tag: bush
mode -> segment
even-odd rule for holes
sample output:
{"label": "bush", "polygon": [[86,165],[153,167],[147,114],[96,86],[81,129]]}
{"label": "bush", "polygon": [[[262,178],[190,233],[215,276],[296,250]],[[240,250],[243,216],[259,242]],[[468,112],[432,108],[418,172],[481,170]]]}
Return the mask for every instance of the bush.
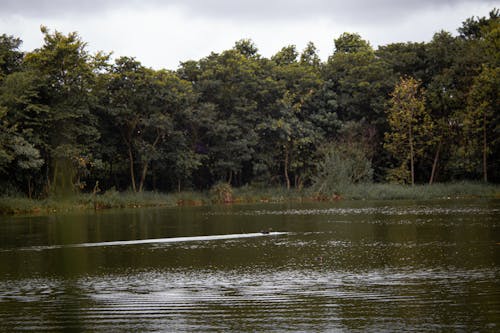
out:
{"label": "bush", "polygon": [[217,203],[231,203],[234,201],[233,198],[233,192],[232,188],[230,184],[225,182],[219,182],[212,187],[210,191],[211,199],[212,197],[212,202]]}
{"label": "bush", "polygon": [[361,149],[352,145],[343,147],[337,146],[329,147],[322,162],[320,162],[317,175],[313,180],[313,190],[320,196],[328,196],[334,194],[338,195],[343,193],[352,184],[372,182],[373,172],[370,160],[366,156],[365,152]]}

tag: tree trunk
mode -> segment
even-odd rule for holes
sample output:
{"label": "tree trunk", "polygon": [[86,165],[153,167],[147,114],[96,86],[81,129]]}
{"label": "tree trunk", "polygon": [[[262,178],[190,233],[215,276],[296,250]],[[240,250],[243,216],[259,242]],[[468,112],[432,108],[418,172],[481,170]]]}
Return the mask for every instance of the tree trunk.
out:
{"label": "tree trunk", "polygon": [[151,162],[151,167],[152,181],[152,185],[153,191],[157,191],[157,177],[155,171],[154,164],[155,163]]}
{"label": "tree trunk", "polygon": [[31,176],[28,176],[28,198],[31,199],[32,197],[32,193],[33,189],[32,191],[31,180]]}
{"label": "tree trunk", "polygon": [[483,112],[483,178],[484,182],[487,182],[488,181],[487,172],[487,143],[486,124],[486,112]]}
{"label": "tree trunk", "polygon": [[295,176],[295,188],[299,190],[302,190],[303,186],[303,184],[302,177],[300,175],[296,175],[298,176]]}
{"label": "tree trunk", "polygon": [[54,168],[53,166],[54,171],[53,171],[52,186],[55,190],[56,189],[58,185],[58,180],[59,166],[59,162],[57,161],[54,162]]}
{"label": "tree trunk", "polygon": [[149,163],[149,161],[146,161],[143,166],[141,176],[139,188],[139,192],[142,192],[144,187],[144,184],[148,169]]}
{"label": "tree trunk", "polygon": [[46,184],[44,189],[45,193],[44,194],[48,196],[50,192],[51,187],[50,172],[49,166],[51,162],[48,156],[46,156],[46,161],[47,161],[45,169]]}
{"label": "tree trunk", "polygon": [[[145,180],[147,173],[149,164],[150,164],[152,160],[150,157],[143,165],[143,167],[141,175],[139,190],[139,192],[142,192],[144,187]],[[162,136],[161,132],[157,132],[156,138],[152,144],[152,149],[154,150],[156,149],[156,145],[159,143]]]}
{"label": "tree trunk", "polygon": [[429,185],[432,185],[434,181],[435,176],[438,162],[441,148],[442,144],[442,140],[440,140],[436,151],[432,168],[431,175],[429,181]]}
{"label": "tree trunk", "polygon": [[107,184],[111,184],[113,181],[113,162],[112,158],[110,158],[110,162],[109,165],[110,163],[109,172],[109,183]]}
{"label": "tree trunk", "polygon": [[179,177],[177,184],[177,189],[179,194],[181,191],[181,181]]}
{"label": "tree trunk", "polygon": [[410,161],[411,179],[411,185],[413,186],[415,182],[414,169],[414,154],[413,139],[412,126],[410,122],[409,136],[410,154]]}
{"label": "tree trunk", "polygon": [[289,156],[289,150],[287,145],[285,145],[285,150],[284,169],[284,175],[287,187],[287,190],[290,190],[290,181],[288,172]]}
{"label": "tree trunk", "polygon": [[130,169],[130,173],[132,188],[134,192],[137,192],[137,189],[135,180],[134,161],[132,152],[132,148],[129,144],[128,146],[129,164]]}

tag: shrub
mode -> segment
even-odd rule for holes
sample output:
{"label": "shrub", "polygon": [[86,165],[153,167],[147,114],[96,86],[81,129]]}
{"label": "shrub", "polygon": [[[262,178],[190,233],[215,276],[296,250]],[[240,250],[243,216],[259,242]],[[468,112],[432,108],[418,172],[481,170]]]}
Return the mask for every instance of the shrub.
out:
{"label": "shrub", "polygon": [[339,146],[331,146],[327,151],[324,158],[320,163],[318,167],[318,172],[313,181],[313,190],[320,196],[335,194],[342,194],[349,186],[353,184],[371,182],[373,174],[373,170],[370,161],[363,150],[353,145],[343,147]]}
{"label": "shrub", "polygon": [[233,202],[233,192],[232,188],[230,184],[225,182],[220,182],[212,186],[212,187],[210,191],[211,198],[214,203],[229,203]]}

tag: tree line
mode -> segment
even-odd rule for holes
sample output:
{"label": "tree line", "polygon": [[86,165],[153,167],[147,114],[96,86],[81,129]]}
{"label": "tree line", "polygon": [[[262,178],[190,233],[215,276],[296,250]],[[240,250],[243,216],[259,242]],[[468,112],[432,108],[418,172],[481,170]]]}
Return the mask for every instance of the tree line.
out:
{"label": "tree line", "polygon": [[91,54],[77,32],[65,34],[42,27],[44,46],[29,52],[20,52],[21,39],[4,34],[0,36],[0,187],[3,194],[18,193],[39,197],[59,192],[116,188],[137,191],[152,190],[169,191],[191,189],[203,190],[220,181],[238,185],[334,188],[342,182],[387,181],[410,184],[468,180],[500,181],[500,131],[498,94],[500,87],[500,12],[494,8],[487,17],[472,17],[463,22],[456,36],[445,31],[437,32],[429,42],[395,43],[374,48],[357,33],[344,33],[334,40],[333,52],[325,62],[320,59],[312,42],[301,52],[293,45],[286,46],[269,58],[263,57],[251,40],[238,40],[233,48],[195,60],[183,61],[175,71],[149,69],[132,57],[121,57],[111,61],[110,55],[102,52]]}

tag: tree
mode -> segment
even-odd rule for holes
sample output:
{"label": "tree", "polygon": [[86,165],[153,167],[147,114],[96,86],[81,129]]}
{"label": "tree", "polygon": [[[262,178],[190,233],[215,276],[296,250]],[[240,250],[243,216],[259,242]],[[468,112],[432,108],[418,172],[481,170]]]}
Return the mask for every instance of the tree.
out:
{"label": "tree", "polygon": [[413,185],[415,184],[415,161],[416,157],[421,156],[426,146],[431,145],[428,136],[432,129],[433,125],[429,116],[425,108],[425,98],[420,87],[420,82],[412,78],[401,78],[399,83],[391,94],[390,107],[387,111],[388,122],[390,131],[385,133],[385,142],[384,146],[393,156],[399,162],[399,167],[392,169],[389,175],[390,180],[401,182],[408,182]]}
{"label": "tree", "polygon": [[[456,70],[463,74],[457,76],[457,83],[459,87],[461,108],[456,117],[462,122],[463,135],[457,154],[463,162],[461,173],[469,173],[469,177],[482,175],[483,181],[488,181],[490,172],[498,178],[497,168],[489,168],[489,156],[498,156],[500,152],[496,139],[498,135],[498,69],[500,65],[499,47],[500,43],[500,12],[496,9],[491,11],[489,17],[467,19],[459,30],[461,41],[461,56],[457,59]],[[498,159],[492,159],[493,163]]]}
{"label": "tree", "polygon": [[27,193],[30,198],[34,190],[32,183],[33,176],[38,174],[44,162],[40,155],[40,147],[43,147],[42,134],[39,129],[43,124],[43,117],[48,109],[38,103],[38,94],[39,84],[37,79],[32,73],[24,71],[17,71],[6,76],[0,85],[0,170],[7,174],[12,173],[16,177],[11,177],[11,181],[27,181]]}
{"label": "tree", "polygon": [[248,39],[241,39],[235,43],[234,49],[238,51],[239,53],[248,58],[259,58],[258,49],[252,40]]}
{"label": "tree", "polygon": [[485,28],[487,29],[488,25],[492,22],[497,21],[500,17],[500,10],[496,8],[489,12],[489,18],[485,17],[472,17],[467,19],[463,22],[462,27],[458,28],[459,33],[461,38],[467,40],[477,40],[483,38],[484,34]]}
{"label": "tree", "polygon": [[195,92],[199,94],[198,103],[212,106],[215,118],[212,126],[207,129],[203,145],[206,149],[207,159],[205,174],[210,174],[211,181],[206,185],[223,180],[227,182],[244,182],[251,174],[251,164],[255,154],[258,141],[256,130],[260,115],[264,112],[270,92],[266,89],[271,84],[262,68],[264,61],[257,56],[247,57],[237,50],[233,49],[217,54],[213,54],[199,61],[200,73],[194,85]]}
{"label": "tree", "polygon": [[27,194],[31,197],[33,190],[31,184],[32,174],[37,173],[44,162],[39,151],[34,145],[32,139],[34,135],[33,130],[27,124],[32,118],[26,117],[29,109],[33,110],[38,109],[34,101],[36,97],[36,85],[34,76],[21,71],[22,67],[23,54],[19,49],[21,43],[20,39],[2,34],[0,38],[0,174],[11,175],[9,181],[13,183],[19,180],[23,181],[27,180]]}
{"label": "tree", "polygon": [[310,150],[315,141],[315,134],[313,126],[309,121],[301,119],[301,104],[295,101],[295,96],[287,91],[279,102],[279,110],[276,117],[268,119],[259,126],[259,130],[270,142],[266,143],[269,150],[269,143],[272,143],[277,151],[276,159],[282,163],[282,169],[283,175],[287,189],[290,189],[291,185],[290,173],[294,173],[296,177],[295,186],[300,188],[302,185],[302,181],[300,173],[301,169],[304,169],[304,161],[300,157],[310,157]]}
{"label": "tree", "polygon": [[[144,190],[145,183],[151,163],[162,159],[162,147],[166,141],[176,135],[174,116],[188,106],[191,92],[191,84],[179,78],[175,73],[163,70],[157,71],[143,67],[140,63],[132,58],[122,57],[117,60],[108,77],[105,97],[103,103],[106,113],[114,119],[116,127],[126,145],[126,155],[128,160],[131,186],[134,191],[140,192]],[[139,175],[136,169],[139,165]]]}
{"label": "tree", "polygon": [[75,32],[64,35],[57,31],[51,34],[47,28],[42,26],[41,30],[44,36],[44,46],[27,54],[25,58],[25,67],[40,79],[40,88],[38,92],[39,103],[47,107],[43,123],[36,129],[43,133],[41,150],[46,163],[47,186],[57,192],[65,193],[72,192],[78,177],[77,166],[80,160],[89,158],[92,149],[99,137],[99,133],[96,127],[96,119],[91,110],[95,102],[93,91],[96,75],[107,60],[107,56],[100,53],[93,56],[87,52],[86,45]]}
{"label": "tree", "polygon": [[298,53],[296,50],[296,46],[294,45],[289,45],[284,47],[271,58],[277,65],[287,65],[292,64],[297,62]]}
{"label": "tree", "polygon": [[488,157],[491,153],[493,147],[497,146],[500,142],[500,116],[498,110],[498,103],[500,95],[500,67],[492,68],[484,64],[482,70],[475,80],[469,95],[464,121],[465,131],[473,145],[472,151],[482,150],[482,173],[484,182],[488,182]]}
{"label": "tree", "polygon": [[435,34],[431,42],[425,45],[426,51],[426,67],[427,79],[425,95],[426,97],[426,106],[432,118],[434,125],[433,137],[437,144],[432,156],[428,158],[433,160],[432,167],[429,179],[429,184],[432,184],[436,179],[440,162],[443,158],[443,147],[446,151],[445,162],[449,155],[459,129],[456,119],[456,115],[462,107],[459,98],[460,94],[457,88],[457,76],[460,73],[454,70],[454,65],[457,58],[460,54],[459,40],[447,32],[442,31]]}
{"label": "tree", "polygon": [[349,33],[345,32],[338,37],[338,38],[334,40],[335,44],[335,54],[350,53],[369,52],[373,52],[372,48],[368,42],[362,39],[360,35],[356,33]]}
{"label": "tree", "polygon": [[10,74],[20,70],[23,58],[23,53],[18,49],[23,42],[18,38],[4,34],[0,35],[0,83],[4,77]]}
{"label": "tree", "polygon": [[429,63],[428,56],[427,44],[422,42],[419,43],[411,42],[405,43],[396,43],[380,46],[375,52],[377,58],[389,68],[393,77],[398,78],[404,76],[411,76],[423,82],[428,82],[428,67]]}
{"label": "tree", "polygon": [[300,63],[303,65],[309,65],[318,68],[320,67],[321,61],[317,53],[317,49],[313,42],[309,42],[306,47],[302,52],[300,56]]}
{"label": "tree", "polygon": [[365,119],[380,127],[385,123],[384,116],[384,106],[388,95],[394,84],[393,78],[387,66],[377,58],[369,43],[361,39],[359,35],[355,34],[343,33],[335,42],[336,51],[329,59],[323,70],[323,74],[327,89],[334,93],[329,98],[333,99],[339,119],[346,121],[354,120],[358,121]]}
{"label": "tree", "polygon": [[275,84],[274,89],[274,101],[265,117],[261,121],[258,127],[259,135],[262,139],[260,147],[266,150],[266,154],[260,153],[263,162],[260,166],[262,170],[272,170],[273,176],[283,178],[287,188],[291,188],[292,180],[296,188],[301,188],[310,178],[313,168],[316,145],[322,135],[312,120],[315,111],[313,100],[322,83],[319,68],[307,63],[297,61],[297,53],[294,46],[286,46],[272,58],[273,66],[271,70]]}

